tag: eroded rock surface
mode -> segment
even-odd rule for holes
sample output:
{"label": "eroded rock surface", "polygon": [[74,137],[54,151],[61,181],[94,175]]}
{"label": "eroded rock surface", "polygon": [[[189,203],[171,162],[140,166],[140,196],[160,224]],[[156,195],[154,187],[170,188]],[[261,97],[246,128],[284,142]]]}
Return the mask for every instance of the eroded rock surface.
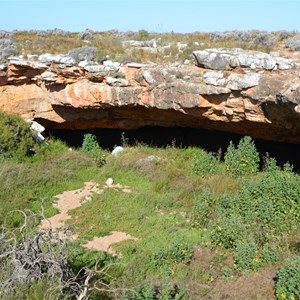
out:
{"label": "eroded rock surface", "polygon": [[86,61],[76,64],[72,58],[65,55],[54,55],[32,56],[28,58],[12,57],[8,63],[0,66],[0,110],[18,114],[27,119],[35,120],[47,128],[76,129],[107,128],[133,129],[145,126],[179,126],[220,130],[249,135],[258,138],[296,143],[300,143],[300,87],[299,64],[287,58],[272,56],[268,54],[238,49],[210,49],[193,52],[198,66],[193,66],[175,63],[169,65],[135,64],[121,65],[115,62],[106,61],[102,64]]}

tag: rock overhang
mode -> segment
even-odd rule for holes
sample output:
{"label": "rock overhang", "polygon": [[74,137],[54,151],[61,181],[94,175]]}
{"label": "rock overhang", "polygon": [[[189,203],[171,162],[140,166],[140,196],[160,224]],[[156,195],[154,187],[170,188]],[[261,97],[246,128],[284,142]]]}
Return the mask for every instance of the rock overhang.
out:
{"label": "rock overhang", "polygon": [[283,57],[274,57],[268,54],[255,51],[236,49],[209,49],[193,52],[198,66],[184,65],[176,63],[167,65],[143,64],[132,64],[122,65],[118,62],[106,61],[102,64],[86,61],[77,63],[66,55],[51,55],[31,56],[27,58],[12,57],[8,63],[0,66],[0,109],[12,113],[17,113],[28,119],[38,120],[50,128],[80,129],[99,128],[116,128],[129,129],[147,126],[182,126],[222,130],[236,133],[245,134],[264,139],[300,143],[300,117],[299,113],[300,91],[299,65],[291,60]]}

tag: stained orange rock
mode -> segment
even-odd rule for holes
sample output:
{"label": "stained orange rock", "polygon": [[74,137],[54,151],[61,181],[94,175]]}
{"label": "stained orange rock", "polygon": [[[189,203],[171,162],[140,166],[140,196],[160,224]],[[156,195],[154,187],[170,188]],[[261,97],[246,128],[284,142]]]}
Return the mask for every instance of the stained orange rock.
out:
{"label": "stained orange rock", "polygon": [[[253,87],[230,90],[224,83],[219,83],[212,78],[210,82],[202,76],[210,71],[192,66],[157,66],[147,67],[147,83],[144,77],[143,68],[122,67],[121,73],[125,76],[121,86],[113,82],[109,85],[105,78],[114,74],[102,75],[91,73],[77,66],[68,67],[55,64],[51,64],[47,67],[36,67],[32,64],[27,66],[10,64],[5,71],[0,71],[0,109],[9,113],[19,114],[25,118],[36,119],[46,127],[70,129],[111,128],[131,129],[146,126],[184,126],[220,130],[249,135],[264,139],[300,143],[300,114],[295,109],[299,101],[300,80],[297,69],[279,72],[266,72],[260,75],[259,85]],[[225,71],[224,78],[228,78],[233,71]],[[237,79],[243,78],[243,71]]]}

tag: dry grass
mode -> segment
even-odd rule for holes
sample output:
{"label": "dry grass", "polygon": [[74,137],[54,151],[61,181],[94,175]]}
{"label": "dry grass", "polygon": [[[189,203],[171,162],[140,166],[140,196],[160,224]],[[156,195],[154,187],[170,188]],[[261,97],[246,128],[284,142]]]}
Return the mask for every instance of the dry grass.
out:
{"label": "dry grass", "polygon": [[[82,40],[77,33],[72,33],[67,35],[51,34],[41,36],[31,32],[23,31],[14,34],[13,39],[17,46],[17,53],[23,55],[49,53],[56,54],[60,53],[63,54],[73,49],[86,45],[98,48],[98,54],[96,58],[99,62],[109,55],[110,59],[122,62],[127,61],[145,62],[164,63],[178,61],[182,62],[186,59],[192,59],[192,51],[197,50],[201,50],[207,48],[239,48],[255,50],[265,52],[269,52],[278,46],[279,42],[273,47],[260,45],[256,45],[250,41],[244,41],[232,39],[225,39],[214,42],[212,41],[209,33],[202,33],[198,32],[183,34],[171,32],[169,33],[150,33],[146,36],[148,40],[155,39],[159,50],[153,53],[141,48],[134,48],[128,49],[124,47],[122,43],[124,39],[132,39],[141,40],[139,32],[129,37],[121,37],[110,32],[95,32],[89,40]],[[186,44],[181,50],[177,43]],[[253,31],[252,35],[253,37],[258,33]],[[169,48],[163,48],[161,47],[169,45]]]}

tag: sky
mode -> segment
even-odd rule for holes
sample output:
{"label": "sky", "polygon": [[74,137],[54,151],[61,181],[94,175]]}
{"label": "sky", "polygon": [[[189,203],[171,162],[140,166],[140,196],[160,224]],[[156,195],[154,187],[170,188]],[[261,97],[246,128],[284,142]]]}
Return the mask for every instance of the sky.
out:
{"label": "sky", "polygon": [[42,30],[58,28],[74,32],[79,32],[89,28],[95,31],[104,31],[114,29],[121,31],[136,31],[143,29],[152,32],[180,32],[184,33],[197,31],[204,32],[232,30],[258,30],[275,31],[279,30],[300,31],[300,0],[234,0],[228,1],[222,0],[115,0],[8,0],[0,0],[0,30],[24,30],[37,29]]}

